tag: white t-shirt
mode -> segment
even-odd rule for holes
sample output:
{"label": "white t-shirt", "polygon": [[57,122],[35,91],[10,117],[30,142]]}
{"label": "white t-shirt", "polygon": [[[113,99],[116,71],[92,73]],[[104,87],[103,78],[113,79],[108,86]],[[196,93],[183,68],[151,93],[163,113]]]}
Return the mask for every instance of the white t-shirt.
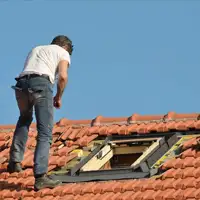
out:
{"label": "white t-shirt", "polygon": [[64,49],[61,47],[57,45],[45,45],[41,46],[38,46],[32,49],[30,53],[28,55],[25,63],[24,68],[22,72],[19,76],[20,77],[27,74],[37,74],[41,75],[44,74],[49,76],[51,82],[54,84],[57,73],[57,69],[58,65],[61,60],[66,60],[71,64],[70,56],[68,52]]}

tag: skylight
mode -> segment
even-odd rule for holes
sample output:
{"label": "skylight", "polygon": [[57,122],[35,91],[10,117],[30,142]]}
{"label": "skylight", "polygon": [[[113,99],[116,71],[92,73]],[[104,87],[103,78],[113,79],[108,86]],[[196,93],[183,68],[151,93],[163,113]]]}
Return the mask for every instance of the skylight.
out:
{"label": "skylight", "polygon": [[187,133],[183,132],[170,132],[166,133],[162,133],[137,135],[109,135],[106,139],[98,138],[98,140],[91,142],[89,146],[79,150],[74,151],[80,151],[78,160],[73,160],[71,164],[69,164],[67,168],[67,172],[56,175],[55,179],[56,178],[64,182],[100,181],[105,180],[135,179],[149,178],[156,175],[160,174],[159,168],[166,160],[171,158],[172,156],[176,156],[176,152],[182,143],[182,142],[198,136],[198,133],[194,133],[190,135],[190,132]]}

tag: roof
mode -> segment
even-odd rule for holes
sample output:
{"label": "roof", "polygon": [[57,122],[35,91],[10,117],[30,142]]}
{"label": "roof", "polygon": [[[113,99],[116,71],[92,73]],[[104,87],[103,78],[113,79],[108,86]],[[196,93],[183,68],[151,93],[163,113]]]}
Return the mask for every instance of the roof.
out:
{"label": "roof", "polygon": [[[33,154],[36,143],[36,132],[35,125],[33,125],[29,132],[29,137],[22,165],[25,170],[20,173],[7,174],[6,169],[9,149],[13,136],[14,126],[0,126],[0,182],[0,199],[20,199],[29,200],[33,199],[37,200],[41,199],[45,200],[58,199],[73,199],[80,200],[89,199],[96,200],[100,199],[107,200],[107,199],[114,200],[118,199],[125,200],[162,200],[183,199],[191,200],[200,198],[200,166],[199,137],[193,138],[182,144],[182,152],[177,156],[172,158],[164,163],[161,167],[164,171],[161,175],[149,178],[138,180],[133,179],[129,180],[123,180],[97,181],[77,183],[72,183],[64,184],[53,189],[44,189],[37,192],[33,192],[33,187],[34,181],[32,169],[33,163]],[[109,135],[141,135],[162,132],[167,134],[172,131],[191,131],[200,129],[200,125],[199,114],[178,114],[174,112],[170,112],[165,115],[144,116],[136,114],[129,117],[111,118],[107,118],[99,116],[92,120],[69,120],[64,118],[54,125],[53,134],[53,143],[50,151],[49,168],[49,172],[62,167],[78,156],[75,150],[86,147],[93,141],[99,137],[105,137]]]}

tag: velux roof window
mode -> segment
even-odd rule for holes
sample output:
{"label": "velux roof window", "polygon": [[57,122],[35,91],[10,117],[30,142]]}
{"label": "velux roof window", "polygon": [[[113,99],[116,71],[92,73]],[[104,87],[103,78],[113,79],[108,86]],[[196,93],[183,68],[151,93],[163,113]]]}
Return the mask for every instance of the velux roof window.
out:
{"label": "velux roof window", "polygon": [[162,165],[164,161],[173,156],[181,152],[178,152],[180,144],[184,141],[190,139],[196,135],[183,135],[179,133],[171,133],[163,134],[153,134],[121,136],[119,135],[112,135],[103,140],[100,139],[92,142],[88,147],[86,147],[79,152],[80,156],[77,160],[73,160],[65,169],[63,173],[56,174],[52,177],[60,180],[63,182],[77,182],[94,181],[109,180],[132,179],[138,179],[147,178],[151,177],[160,173],[158,169]]}

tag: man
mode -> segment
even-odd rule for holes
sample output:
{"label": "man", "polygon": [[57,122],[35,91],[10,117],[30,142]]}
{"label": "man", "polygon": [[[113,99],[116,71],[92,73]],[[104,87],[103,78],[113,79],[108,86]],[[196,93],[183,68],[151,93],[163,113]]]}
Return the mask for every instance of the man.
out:
{"label": "man", "polygon": [[[33,109],[34,107],[38,134],[37,137],[37,143],[34,155],[34,166],[33,170],[35,179],[34,189],[37,190],[44,188],[53,188],[60,184],[60,182],[53,180],[47,176],[48,169],[49,151],[52,140],[53,118],[53,106],[57,108],[61,108],[61,100],[64,89],[67,83],[68,77],[67,71],[71,61],[70,59],[73,49],[72,41],[67,36],[59,35],[53,39],[50,45],[37,46],[31,50],[26,60],[24,68],[20,75],[16,79],[17,83],[14,87],[20,114],[16,127],[10,151],[10,158],[7,170],[11,173],[22,171],[21,165],[24,155],[25,148],[28,137],[28,131],[33,119]],[[53,88],[57,75],[58,76],[57,89],[57,93],[53,99]]]}

